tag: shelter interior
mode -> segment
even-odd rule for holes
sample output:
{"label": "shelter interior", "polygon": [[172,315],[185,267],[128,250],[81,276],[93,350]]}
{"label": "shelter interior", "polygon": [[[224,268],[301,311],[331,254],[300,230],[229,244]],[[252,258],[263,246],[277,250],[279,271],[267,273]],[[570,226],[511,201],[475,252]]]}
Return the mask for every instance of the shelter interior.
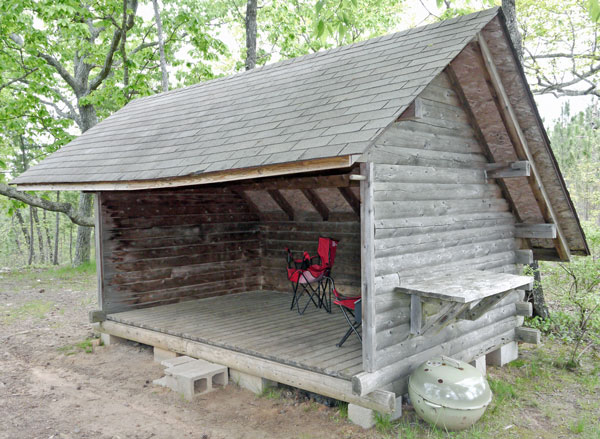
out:
{"label": "shelter interior", "polygon": [[341,349],[335,346],[348,327],[343,315],[334,307],[332,315],[311,305],[303,316],[290,309],[291,287],[286,275],[285,246],[297,254],[305,251],[316,255],[318,239],[322,235],[340,240],[332,273],[338,289],[347,295],[360,291],[361,275],[359,182],[350,178],[359,171],[355,168],[201,186],[141,191],[101,192],[98,197],[100,215],[103,283],[101,302],[109,320],[168,333],[349,380],[362,369],[362,353],[360,341],[354,335]]}

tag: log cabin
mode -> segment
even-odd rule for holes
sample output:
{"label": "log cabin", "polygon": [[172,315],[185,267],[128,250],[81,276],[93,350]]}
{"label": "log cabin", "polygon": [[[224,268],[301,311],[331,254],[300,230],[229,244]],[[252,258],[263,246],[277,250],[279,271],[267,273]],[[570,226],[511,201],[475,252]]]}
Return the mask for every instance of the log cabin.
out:
{"label": "log cabin", "polygon": [[[90,315],[100,333],[154,346],[156,352],[174,352],[218,363],[259,380],[283,383],[350,403],[350,408],[397,414],[410,372],[430,357],[440,353],[477,364],[503,364],[516,358],[518,341],[536,341],[536,335],[520,327],[532,308],[523,299],[532,279],[520,275],[523,265],[536,260],[569,260],[572,254],[590,254],[584,236],[499,7],[468,15],[257,68],[253,70],[135,100],[12,181],[22,190],[78,190],[95,194],[98,311]],[[340,312],[312,308],[302,316],[290,310],[290,291],[283,248],[314,253],[319,236],[331,236],[340,241],[332,275],[340,292],[362,295],[362,341],[353,336],[339,349],[335,343],[348,327]]]}

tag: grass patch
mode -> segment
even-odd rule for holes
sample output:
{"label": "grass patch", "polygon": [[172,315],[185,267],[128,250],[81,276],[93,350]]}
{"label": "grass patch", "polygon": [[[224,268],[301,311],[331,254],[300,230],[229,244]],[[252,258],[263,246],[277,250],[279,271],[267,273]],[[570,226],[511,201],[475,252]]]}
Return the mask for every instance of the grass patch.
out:
{"label": "grass patch", "polygon": [[342,419],[347,419],[348,417],[348,402],[338,401],[337,405],[339,417]]}
{"label": "grass patch", "polygon": [[31,318],[43,319],[52,308],[54,304],[52,302],[41,300],[33,300],[16,307],[6,305],[1,307],[0,308],[0,321],[3,323],[10,324],[16,321]]}
{"label": "grass patch", "polygon": [[390,415],[386,414],[382,414],[376,411],[374,415],[375,427],[376,431],[380,433],[387,434],[391,433],[394,427],[394,424],[391,419]]}
{"label": "grass patch", "polygon": [[34,281],[47,281],[56,280],[69,281],[81,277],[90,277],[96,273],[96,262],[94,260],[76,267],[73,267],[69,265],[55,266],[39,266],[25,267],[15,271],[6,274],[6,278],[11,278],[15,280]]}
{"label": "grass patch", "polygon": [[77,343],[72,345],[68,345],[58,348],[58,351],[62,353],[67,356],[76,354],[80,352],[84,352],[87,354],[93,353],[93,349],[92,340],[94,340],[90,338]]}
{"label": "grass patch", "polygon": [[583,417],[579,419],[570,423],[569,424],[569,429],[572,433],[576,434],[580,434],[584,432],[585,430],[586,425],[586,421]]}
{"label": "grass patch", "polygon": [[264,387],[262,391],[258,396],[262,398],[273,400],[276,400],[281,399],[282,395],[282,390],[275,387]]}
{"label": "grass patch", "polygon": [[495,398],[498,403],[502,403],[509,400],[517,400],[517,393],[515,389],[512,384],[499,379],[489,379],[488,381],[493,394]]}

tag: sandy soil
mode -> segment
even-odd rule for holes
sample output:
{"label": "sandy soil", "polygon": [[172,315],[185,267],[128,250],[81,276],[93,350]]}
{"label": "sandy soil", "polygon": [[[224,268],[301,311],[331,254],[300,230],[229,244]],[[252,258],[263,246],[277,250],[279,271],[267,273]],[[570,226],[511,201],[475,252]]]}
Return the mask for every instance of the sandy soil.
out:
{"label": "sandy soil", "polygon": [[366,432],[339,417],[338,410],[292,396],[276,399],[260,398],[232,384],[188,403],[171,390],[152,385],[152,380],[162,376],[162,368],[153,362],[151,348],[134,343],[94,348],[93,353],[85,353],[90,344],[76,345],[94,336],[87,321],[87,311],[94,308],[95,286],[91,275],[66,280],[26,277],[16,278],[0,274],[0,438],[140,438],[351,438],[374,437],[375,431]]}

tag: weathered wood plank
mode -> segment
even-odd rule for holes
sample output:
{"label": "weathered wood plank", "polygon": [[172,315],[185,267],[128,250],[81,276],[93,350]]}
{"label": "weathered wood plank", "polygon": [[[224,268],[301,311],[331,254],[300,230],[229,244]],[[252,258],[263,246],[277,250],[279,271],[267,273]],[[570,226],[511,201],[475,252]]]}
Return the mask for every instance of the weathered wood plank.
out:
{"label": "weathered wood plank", "polygon": [[487,166],[485,171],[487,179],[513,178],[518,177],[529,177],[531,174],[530,162],[526,161],[520,161],[508,163],[494,163]]}
{"label": "weathered wood plank", "polygon": [[533,328],[521,327],[517,327],[515,331],[516,340],[521,342],[533,344],[538,345],[541,341],[541,335],[539,330]]}
{"label": "weathered wood plank", "polygon": [[396,291],[407,294],[462,303],[469,303],[512,290],[521,286],[529,284],[532,279],[528,276],[522,276],[493,273],[488,271],[474,270],[468,270],[461,273],[452,273],[436,274],[418,281],[402,282],[400,286],[396,287]]}
{"label": "weathered wood plank", "polygon": [[375,257],[374,240],[375,226],[374,222],[375,216],[375,208],[373,195],[374,163],[369,162],[360,164],[361,174],[367,178],[360,183],[361,203],[361,269],[362,291],[362,310],[363,368],[368,371],[375,371],[377,349],[376,340],[376,317],[374,281],[375,271]]}
{"label": "weathered wood plank", "polygon": [[557,229],[555,224],[533,224],[517,223],[515,226],[515,236],[519,238],[527,238],[531,239],[533,238],[542,239],[546,238],[553,239],[557,237]]}

